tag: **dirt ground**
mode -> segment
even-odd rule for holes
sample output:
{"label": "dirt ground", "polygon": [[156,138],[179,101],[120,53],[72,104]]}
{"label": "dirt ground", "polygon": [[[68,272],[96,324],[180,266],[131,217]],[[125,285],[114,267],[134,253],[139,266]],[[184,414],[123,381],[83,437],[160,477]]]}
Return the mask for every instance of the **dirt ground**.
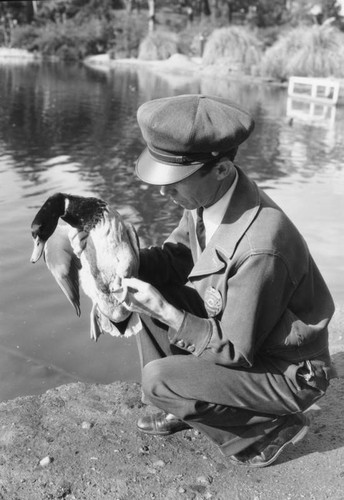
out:
{"label": "dirt ground", "polygon": [[310,431],[302,442],[286,450],[275,464],[267,468],[254,470],[228,463],[215,446],[197,431],[188,430],[166,438],[140,434],[136,429],[136,421],[141,414],[154,411],[151,407],[143,406],[140,400],[140,388],[138,384],[117,382],[109,385],[86,385],[82,383],[70,384],[48,391],[42,395],[19,398],[0,404],[0,500],[48,500],[56,499],[79,500],[123,500],[146,499],[183,500],[190,499],[252,500],[321,499],[344,500],[344,449],[343,445],[344,427],[344,379],[334,379],[326,395],[319,403],[321,410],[312,413],[312,423]]}

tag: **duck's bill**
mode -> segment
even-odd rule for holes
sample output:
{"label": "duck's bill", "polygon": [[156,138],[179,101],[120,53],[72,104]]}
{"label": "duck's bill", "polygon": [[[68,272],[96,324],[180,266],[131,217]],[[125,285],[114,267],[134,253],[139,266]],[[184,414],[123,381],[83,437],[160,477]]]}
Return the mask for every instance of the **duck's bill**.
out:
{"label": "duck's bill", "polygon": [[34,247],[33,252],[30,259],[31,263],[35,263],[39,260],[42,255],[44,248],[45,242],[38,237],[37,236],[34,240]]}

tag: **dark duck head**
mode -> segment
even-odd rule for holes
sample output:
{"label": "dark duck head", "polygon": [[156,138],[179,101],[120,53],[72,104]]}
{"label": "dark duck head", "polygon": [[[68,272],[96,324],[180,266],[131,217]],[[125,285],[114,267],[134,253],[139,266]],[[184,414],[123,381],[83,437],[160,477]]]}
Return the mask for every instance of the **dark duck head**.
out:
{"label": "dark duck head", "polygon": [[31,225],[31,232],[34,242],[34,247],[30,262],[34,263],[38,261],[42,255],[47,241],[53,234],[58,224],[60,218],[73,227],[89,232],[92,229],[101,221],[107,208],[107,204],[101,199],[89,197],[83,197],[61,193],[57,193],[48,198],[36,215]]}
{"label": "dark duck head", "polygon": [[[43,253],[47,267],[74,308],[80,316],[79,279],[84,292],[91,298],[93,305],[91,313],[91,338],[96,340],[101,333],[106,332],[118,336],[118,330],[114,327],[114,323],[123,321],[131,314],[121,301],[126,292],[122,288],[122,279],[126,277],[137,276],[139,263],[139,244],[135,229],[131,224],[125,222],[119,213],[98,198],[89,198],[60,193],[50,197],[43,205],[32,222],[31,229],[34,245],[31,262],[36,263]],[[71,245],[68,225],[88,234],[86,246],[80,255],[75,254]],[[58,224],[60,218],[68,224]]]}

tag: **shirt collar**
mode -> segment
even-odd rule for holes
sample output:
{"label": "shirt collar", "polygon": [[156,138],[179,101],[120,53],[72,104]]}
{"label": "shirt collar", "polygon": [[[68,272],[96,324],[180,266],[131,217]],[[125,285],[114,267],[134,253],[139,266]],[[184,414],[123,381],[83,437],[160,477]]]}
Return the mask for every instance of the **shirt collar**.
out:
{"label": "shirt collar", "polygon": [[[203,214],[203,221],[205,226],[206,244],[207,245],[221,223],[223,219],[238,182],[238,173],[235,169],[235,177],[233,182],[231,186],[221,198],[214,204],[209,207],[204,209]],[[191,210],[192,216],[196,226],[197,214],[197,210]],[[197,253],[198,259],[202,251],[198,244]]]}
{"label": "shirt collar", "polygon": [[231,186],[221,198],[214,204],[209,207],[204,209],[203,214],[203,219],[205,227],[206,235],[206,245],[208,243],[218,227],[219,227],[225,214],[229,204],[238,181],[238,174],[235,170],[235,178]]}

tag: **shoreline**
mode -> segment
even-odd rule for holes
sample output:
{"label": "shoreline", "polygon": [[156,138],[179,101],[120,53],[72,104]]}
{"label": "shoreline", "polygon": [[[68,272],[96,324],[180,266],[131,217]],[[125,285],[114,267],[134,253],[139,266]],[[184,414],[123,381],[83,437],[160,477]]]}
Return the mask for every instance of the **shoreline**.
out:
{"label": "shoreline", "polygon": [[[283,82],[276,80],[271,77],[265,77],[258,75],[250,75],[243,72],[236,68],[231,71],[227,67],[222,65],[214,66],[203,66],[201,57],[191,57],[177,53],[172,55],[169,59],[163,60],[142,60],[135,58],[126,58],[114,59],[107,53],[87,57],[81,62],[87,67],[96,71],[107,72],[113,69],[145,69],[159,74],[181,76],[185,78],[213,78],[215,72],[217,78],[225,79],[236,81],[273,86],[287,89],[288,85],[288,81]],[[24,49],[19,49],[0,47],[0,63],[14,64],[15,65],[33,63],[38,63],[46,61],[53,62],[62,62],[56,56],[44,57],[39,53],[32,53]],[[327,77],[330,79],[334,79],[338,81],[340,86],[339,99],[336,105],[344,105],[344,78]]]}

